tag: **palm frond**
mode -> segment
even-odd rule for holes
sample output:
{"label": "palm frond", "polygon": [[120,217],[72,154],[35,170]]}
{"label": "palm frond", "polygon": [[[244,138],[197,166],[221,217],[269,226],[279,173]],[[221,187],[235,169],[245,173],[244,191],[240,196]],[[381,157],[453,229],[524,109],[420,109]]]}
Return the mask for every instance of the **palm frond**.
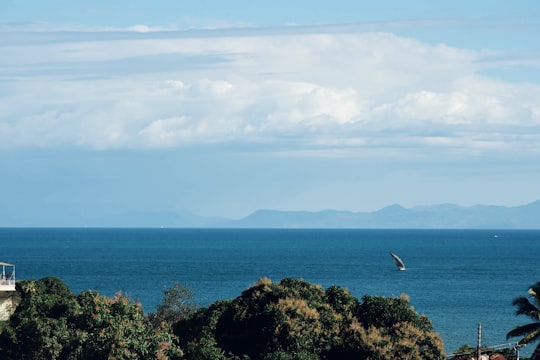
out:
{"label": "palm frond", "polygon": [[540,309],[535,306],[530,302],[528,298],[521,296],[513,300],[512,304],[517,307],[516,311],[516,315],[525,315],[533,319],[537,320],[539,319]]}
{"label": "palm frond", "polygon": [[540,281],[537,282],[530,287],[528,292],[530,296],[534,301],[536,305],[536,307],[540,309]]}
{"label": "palm frond", "polygon": [[540,344],[538,344],[533,353],[530,359],[532,360],[539,359],[540,359]]}
{"label": "palm frond", "polygon": [[540,338],[540,322],[534,322],[536,323],[525,324],[527,325],[518,326],[506,334],[507,339],[515,337],[519,337],[524,336],[518,343],[526,344],[534,341]]}

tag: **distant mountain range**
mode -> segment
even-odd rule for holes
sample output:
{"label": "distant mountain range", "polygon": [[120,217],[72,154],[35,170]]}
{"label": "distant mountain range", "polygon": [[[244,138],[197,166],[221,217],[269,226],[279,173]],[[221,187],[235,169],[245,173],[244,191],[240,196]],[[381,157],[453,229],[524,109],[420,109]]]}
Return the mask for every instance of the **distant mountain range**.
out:
{"label": "distant mountain range", "polygon": [[419,228],[462,228],[469,229],[473,228],[486,229],[540,229],[540,200],[525,205],[512,207],[485,205],[478,205],[465,207],[452,204],[444,204],[406,208],[399,205],[392,205],[373,212],[356,212],[332,210],[325,210],[316,212],[300,211],[259,210],[242,219],[232,219],[198,216],[187,212],[179,213],[168,212],[160,213],[131,213],[96,220],[93,226],[152,227],[204,227],[227,228]]}

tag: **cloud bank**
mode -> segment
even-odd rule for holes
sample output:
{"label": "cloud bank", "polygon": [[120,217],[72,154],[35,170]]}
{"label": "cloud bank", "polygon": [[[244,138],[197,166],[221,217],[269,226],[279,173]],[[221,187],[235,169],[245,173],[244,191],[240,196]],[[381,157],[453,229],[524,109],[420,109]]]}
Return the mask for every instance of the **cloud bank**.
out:
{"label": "cloud bank", "polygon": [[353,154],[375,149],[396,152],[432,149],[463,153],[516,152],[535,154],[540,153],[540,84],[533,82],[512,82],[483,74],[514,66],[540,67],[536,59],[519,59],[496,51],[462,49],[440,44],[434,45],[384,32],[321,31],[290,28],[285,31],[267,33],[249,29],[229,31],[153,31],[139,27],[131,32],[16,32],[3,32],[7,39],[0,42],[0,138],[0,149],[74,147],[93,149],[147,149],[213,145],[242,144],[253,150],[305,152],[345,151]]}

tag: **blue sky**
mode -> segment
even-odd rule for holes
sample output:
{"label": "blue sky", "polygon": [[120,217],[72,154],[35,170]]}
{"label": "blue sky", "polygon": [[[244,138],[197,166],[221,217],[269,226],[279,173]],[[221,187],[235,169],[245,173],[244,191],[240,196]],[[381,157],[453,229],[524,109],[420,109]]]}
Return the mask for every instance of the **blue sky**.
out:
{"label": "blue sky", "polygon": [[518,205],[540,199],[540,41],[540,6],[537,1],[407,1],[81,1],[1,1],[0,6],[0,226],[79,226],[128,213],[190,212],[201,215],[240,218],[258,209],[371,211],[396,203],[409,207],[436,203]]}

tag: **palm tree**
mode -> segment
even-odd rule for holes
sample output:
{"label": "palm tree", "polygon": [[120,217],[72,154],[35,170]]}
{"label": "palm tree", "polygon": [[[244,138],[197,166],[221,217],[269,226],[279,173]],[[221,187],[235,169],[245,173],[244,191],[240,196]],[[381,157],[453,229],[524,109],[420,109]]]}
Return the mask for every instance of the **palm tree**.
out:
{"label": "palm tree", "polygon": [[[529,288],[528,293],[533,302],[531,302],[526,296],[519,296],[513,300],[513,305],[517,306],[516,315],[525,315],[534,320],[534,322],[524,325],[518,326],[509,332],[506,337],[508,339],[514,337],[522,337],[518,342],[518,344],[528,344],[540,340],[540,281],[537,282]],[[540,360],[540,343],[536,348],[530,360]]]}
{"label": "palm tree", "polygon": [[30,296],[33,296],[37,294],[38,292],[38,285],[36,281],[34,280],[30,280],[21,282],[22,283],[21,288],[24,293]]}

